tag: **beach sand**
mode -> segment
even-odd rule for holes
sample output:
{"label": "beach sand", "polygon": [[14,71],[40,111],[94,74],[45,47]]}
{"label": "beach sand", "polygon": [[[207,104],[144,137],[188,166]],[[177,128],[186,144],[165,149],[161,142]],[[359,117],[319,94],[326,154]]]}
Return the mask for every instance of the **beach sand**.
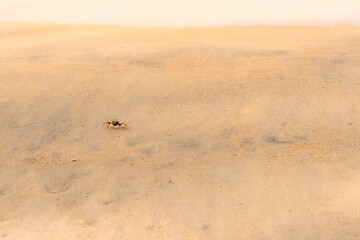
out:
{"label": "beach sand", "polygon": [[[108,240],[117,239],[211,239],[218,240],[253,239],[360,239],[360,27],[343,26],[323,27],[230,27],[208,28],[130,28],[110,26],[83,26],[0,24],[0,239],[68,240],[89,239]],[[126,122],[129,128],[107,128],[101,124],[114,118]]]}

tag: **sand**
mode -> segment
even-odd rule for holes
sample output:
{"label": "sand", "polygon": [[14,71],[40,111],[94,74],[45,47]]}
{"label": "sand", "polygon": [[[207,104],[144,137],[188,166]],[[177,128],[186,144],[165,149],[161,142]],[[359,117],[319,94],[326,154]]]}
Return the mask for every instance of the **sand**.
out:
{"label": "sand", "polygon": [[[105,240],[112,239],[220,239],[360,239],[360,104],[360,27],[342,26],[324,27],[244,27],[198,28],[126,28],[122,27],[0,24],[0,239],[50,239],[54,240],[93,239]],[[129,127],[116,129],[103,127],[102,122],[114,119],[126,122]]]}

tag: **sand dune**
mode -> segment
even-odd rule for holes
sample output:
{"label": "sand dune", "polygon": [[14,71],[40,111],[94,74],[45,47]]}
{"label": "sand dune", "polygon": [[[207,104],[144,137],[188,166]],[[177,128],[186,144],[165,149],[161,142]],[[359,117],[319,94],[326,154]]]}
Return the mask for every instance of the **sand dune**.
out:
{"label": "sand dune", "polygon": [[[360,165],[359,159],[360,115],[360,27],[238,27],[166,29],[44,25],[0,24],[0,239],[243,239],[360,239]],[[114,118],[127,123],[128,129],[106,128],[101,124]]]}

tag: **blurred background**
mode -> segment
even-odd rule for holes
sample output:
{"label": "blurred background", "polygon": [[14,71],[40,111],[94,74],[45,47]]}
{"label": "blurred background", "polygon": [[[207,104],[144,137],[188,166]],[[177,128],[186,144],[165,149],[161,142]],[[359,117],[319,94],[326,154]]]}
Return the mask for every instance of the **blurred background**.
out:
{"label": "blurred background", "polygon": [[360,0],[354,0],[229,0],[114,0],[0,0],[0,22],[58,23],[65,24],[123,25],[130,26],[168,26],[172,27],[195,26],[247,25],[309,25],[360,24]]}

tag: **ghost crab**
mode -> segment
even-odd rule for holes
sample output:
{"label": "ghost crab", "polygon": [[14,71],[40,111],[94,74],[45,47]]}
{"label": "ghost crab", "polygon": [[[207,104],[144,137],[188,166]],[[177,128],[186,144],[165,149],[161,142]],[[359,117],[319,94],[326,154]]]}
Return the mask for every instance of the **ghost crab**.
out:
{"label": "ghost crab", "polygon": [[114,119],[110,122],[107,122],[109,121],[103,123],[102,125],[106,125],[107,127],[111,126],[116,127],[127,127],[127,124],[123,122],[119,122],[118,120]]}

